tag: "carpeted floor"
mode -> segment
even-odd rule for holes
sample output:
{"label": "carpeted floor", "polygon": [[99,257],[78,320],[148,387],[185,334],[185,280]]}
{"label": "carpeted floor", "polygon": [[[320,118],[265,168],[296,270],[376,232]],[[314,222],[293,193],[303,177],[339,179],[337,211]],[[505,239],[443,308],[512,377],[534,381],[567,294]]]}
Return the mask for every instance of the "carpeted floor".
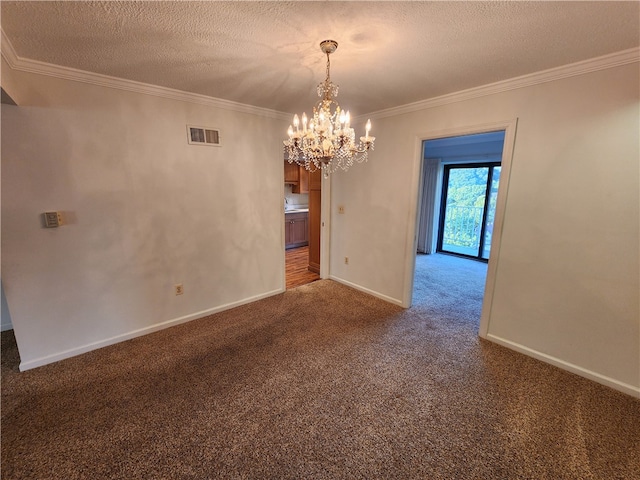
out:
{"label": "carpeted floor", "polygon": [[19,373],[17,352],[11,332],[2,333],[2,479],[375,479],[640,479],[640,402],[628,396],[477,338],[477,331],[486,265],[443,255],[419,256],[414,306],[406,311],[331,281],[321,280],[258,302],[37,369]]}

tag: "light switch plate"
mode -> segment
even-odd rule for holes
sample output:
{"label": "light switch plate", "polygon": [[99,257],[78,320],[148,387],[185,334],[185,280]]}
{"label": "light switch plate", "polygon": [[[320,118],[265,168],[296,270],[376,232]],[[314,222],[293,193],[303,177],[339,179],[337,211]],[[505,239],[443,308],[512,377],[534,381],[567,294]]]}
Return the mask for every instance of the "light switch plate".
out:
{"label": "light switch plate", "polygon": [[61,212],[54,211],[52,212],[44,212],[45,223],[46,228],[52,228],[60,226],[62,223],[62,217]]}

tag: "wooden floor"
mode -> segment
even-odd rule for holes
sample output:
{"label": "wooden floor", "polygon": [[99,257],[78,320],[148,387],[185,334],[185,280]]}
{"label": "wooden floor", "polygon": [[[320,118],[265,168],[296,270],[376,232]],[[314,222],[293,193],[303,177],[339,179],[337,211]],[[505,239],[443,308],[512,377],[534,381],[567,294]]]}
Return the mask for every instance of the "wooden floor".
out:
{"label": "wooden floor", "polygon": [[319,275],[308,270],[308,263],[309,247],[305,246],[286,250],[286,289],[294,288],[301,285],[307,284],[319,279]]}

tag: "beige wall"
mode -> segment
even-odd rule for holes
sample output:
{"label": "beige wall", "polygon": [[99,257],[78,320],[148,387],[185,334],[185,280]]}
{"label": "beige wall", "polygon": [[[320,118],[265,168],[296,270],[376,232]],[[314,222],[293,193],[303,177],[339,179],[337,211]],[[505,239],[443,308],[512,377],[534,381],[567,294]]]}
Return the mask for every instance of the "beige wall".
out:
{"label": "beige wall", "polygon": [[[284,290],[282,133],[287,121],[12,70],[3,64],[3,81],[20,100],[21,107],[2,106],[2,280],[21,356],[21,368],[32,367]],[[223,145],[219,147],[187,145],[186,124],[220,128]],[[53,229],[42,228],[41,214],[50,210],[63,210],[66,225]],[[174,294],[174,284],[183,283],[185,294],[179,297]]]}
{"label": "beige wall", "polygon": [[[403,303],[410,288],[412,257],[419,161],[419,139],[441,132],[518,119],[500,252],[491,258],[496,267],[493,299],[487,324],[488,338],[637,396],[640,392],[639,229],[639,63],[635,63],[387,118],[373,118],[377,146],[368,164],[332,178],[332,227],[331,274],[335,279],[358,286],[397,303]],[[337,205],[345,205],[345,215],[336,215]],[[349,266],[343,263],[344,256],[349,256]]]}
{"label": "beige wall", "polygon": [[[24,368],[36,366],[283,290],[283,196],[281,142],[287,121],[27,73],[13,72],[3,63],[2,82],[23,107],[2,107],[2,277]],[[331,226],[329,275],[401,305],[409,298],[420,151],[416,145],[436,132],[470,129],[490,123],[518,121],[500,251],[490,259],[495,268],[494,294],[485,328],[490,339],[632,394],[640,393],[639,230],[639,129],[638,63],[375,120],[376,149],[368,163],[331,177],[330,214],[324,221]],[[187,146],[185,124],[216,127],[222,130],[223,147]],[[68,224],[58,229],[42,229],[40,214],[55,209],[63,211]],[[186,294],[175,297],[172,285],[183,282]],[[337,205],[345,206],[345,214],[337,215]]]}

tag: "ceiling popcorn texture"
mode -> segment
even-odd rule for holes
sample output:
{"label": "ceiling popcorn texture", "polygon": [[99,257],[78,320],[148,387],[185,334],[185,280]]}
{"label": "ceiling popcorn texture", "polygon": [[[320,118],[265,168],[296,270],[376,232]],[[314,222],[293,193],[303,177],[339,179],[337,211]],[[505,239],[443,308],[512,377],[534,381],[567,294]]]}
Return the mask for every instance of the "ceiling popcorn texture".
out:
{"label": "ceiling popcorn texture", "polygon": [[1,27],[19,57],[286,112],[309,111],[316,100],[316,85],[325,79],[325,57],[318,47],[321,40],[335,39],[340,45],[331,58],[332,80],[341,87],[337,100],[356,116],[504,80],[636,47],[640,44],[639,2],[304,2],[137,2],[131,1],[77,2],[1,2]]}

